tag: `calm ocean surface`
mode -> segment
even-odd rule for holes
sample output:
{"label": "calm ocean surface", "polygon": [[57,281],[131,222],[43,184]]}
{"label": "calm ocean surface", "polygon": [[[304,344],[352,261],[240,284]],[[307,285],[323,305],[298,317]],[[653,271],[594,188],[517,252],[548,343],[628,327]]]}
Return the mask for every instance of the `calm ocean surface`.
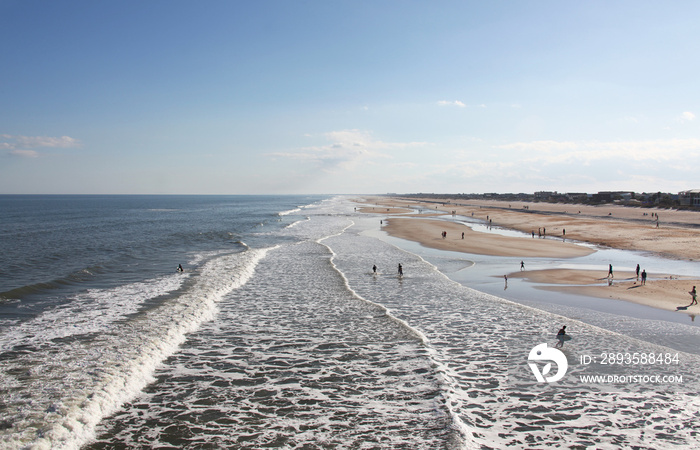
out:
{"label": "calm ocean surface", "polygon": [[[698,342],[698,327],[672,322],[635,319],[596,313],[594,320],[566,307],[536,308],[468,288],[456,274],[470,269],[470,262],[445,252],[440,258],[383,236],[376,216],[358,214],[349,198],[315,196],[0,196],[0,447],[12,449],[216,448],[383,449],[538,448],[700,448],[700,356],[693,342]],[[556,343],[552,336],[564,322],[575,338],[562,349],[569,367],[561,381],[539,384],[527,360],[536,345]],[[558,368],[532,361],[544,376],[551,376]],[[397,276],[397,264],[403,264],[404,277]],[[602,363],[601,353],[616,355]],[[594,374],[605,379],[581,379]]]}

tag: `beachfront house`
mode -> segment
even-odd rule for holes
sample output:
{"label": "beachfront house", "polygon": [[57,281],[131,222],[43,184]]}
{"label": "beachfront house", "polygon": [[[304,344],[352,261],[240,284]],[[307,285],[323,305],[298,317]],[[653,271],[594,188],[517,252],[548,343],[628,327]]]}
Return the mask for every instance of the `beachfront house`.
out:
{"label": "beachfront house", "polygon": [[692,189],[694,190],[681,191],[679,194],[680,205],[683,206],[700,207],[700,189]]}

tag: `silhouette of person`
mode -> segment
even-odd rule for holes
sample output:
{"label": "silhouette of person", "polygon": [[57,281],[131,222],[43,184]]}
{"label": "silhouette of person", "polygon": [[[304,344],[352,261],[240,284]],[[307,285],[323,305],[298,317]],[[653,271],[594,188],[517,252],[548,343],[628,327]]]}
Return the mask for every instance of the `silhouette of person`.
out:
{"label": "silhouette of person", "polygon": [[563,347],[566,334],[566,326],[564,326],[558,331],[557,336],[558,343],[555,346],[555,348],[559,348]]}

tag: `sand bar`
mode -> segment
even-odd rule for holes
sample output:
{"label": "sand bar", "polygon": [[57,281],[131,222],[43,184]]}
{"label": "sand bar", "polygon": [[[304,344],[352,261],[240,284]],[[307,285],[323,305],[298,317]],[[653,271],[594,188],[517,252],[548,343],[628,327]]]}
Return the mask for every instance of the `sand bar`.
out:
{"label": "sand bar", "polygon": [[607,298],[627,301],[672,311],[679,311],[691,314],[700,314],[700,305],[691,305],[692,297],[690,291],[694,285],[700,287],[700,280],[687,277],[678,277],[673,275],[649,273],[644,286],[634,272],[622,272],[616,273],[613,279],[608,278],[604,270],[600,271],[571,269],[551,269],[519,272],[509,274],[508,278],[524,278],[535,283],[550,283],[550,285],[538,287],[542,289],[573,293],[600,298]]}
{"label": "sand bar", "polygon": [[[535,234],[542,230],[549,237],[560,237],[625,250],[637,250],[655,253],[665,257],[690,260],[700,260],[700,212],[628,207],[613,205],[596,206],[568,204],[530,203],[477,200],[459,200],[454,203],[439,203],[389,197],[375,197],[364,201],[381,204],[390,207],[422,207],[434,213],[450,214],[453,210],[458,214],[488,221],[493,225]],[[656,228],[656,221],[652,213],[659,215],[659,228]]]}
{"label": "sand bar", "polygon": [[[556,239],[534,239],[513,237],[475,231],[465,225],[458,223],[432,219],[394,217],[387,220],[388,224],[384,226],[384,230],[393,236],[421,243],[425,246],[442,250],[456,251],[475,254],[499,256],[567,258],[582,256],[592,253],[593,249]],[[441,237],[444,230],[447,237]]]}
{"label": "sand bar", "polygon": [[[379,202],[397,212],[401,207],[404,212],[419,206],[424,210],[422,214],[406,214],[402,217],[391,216],[384,230],[393,236],[418,242],[427,247],[476,254],[500,256],[570,258],[589,254],[592,249],[561,241],[564,228],[567,238],[625,250],[643,250],[667,257],[690,260],[700,259],[700,229],[694,226],[700,222],[700,212],[659,210],[660,222],[659,229],[651,218],[652,209],[630,208],[615,206],[600,207],[564,204],[531,204],[528,212],[521,211],[524,204],[481,201],[476,205],[463,206],[386,198],[374,198],[372,202]],[[633,272],[617,272],[612,280],[607,279],[607,268],[603,266],[600,271],[577,269],[552,269],[509,273],[508,278],[523,278],[533,283],[542,284],[537,288],[594,297],[628,301],[671,311],[677,311],[691,315],[700,315],[700,306],[691,304],[690,291],[694,285],[700,287],[700,277],[682,277],[672,274],[648,273],[646,284],[642,285]],[[488,220],[494,225],[537,234],[544,229],[548,239],[515,238],[474,231],[459,223],[426,218],[435,215],[453,213]],[[663,224],[665,216],[673,225]],[[447,238],[441,238],[442,231],[447,231]],[[465,240],[461,239],[461,232],[465,232]],[[543,211],[534,211],[535,206]]]}

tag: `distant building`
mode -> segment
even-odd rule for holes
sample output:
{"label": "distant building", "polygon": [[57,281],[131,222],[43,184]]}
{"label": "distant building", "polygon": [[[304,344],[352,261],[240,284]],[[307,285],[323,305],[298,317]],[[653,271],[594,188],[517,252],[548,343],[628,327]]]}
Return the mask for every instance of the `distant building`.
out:
{"label": "distant building", "polygon": [[592,194],[591,199],[592,203],[608,203],[612,201],[612,192],[608,192],[602,191],[604,192],[599,192],[595,194]]}
{"label": "distant building", "polygon": [[678,196],[681,206],[685,206],[700,207],[700,189],[692,189],[694,190],[681,191]]}
{"label": "distant building", "polygon": [[557,191],[538,191],[540,192],[535,192],[534,195],[535,201],[544,201],[548,200],[552,197],[557,195]]}

